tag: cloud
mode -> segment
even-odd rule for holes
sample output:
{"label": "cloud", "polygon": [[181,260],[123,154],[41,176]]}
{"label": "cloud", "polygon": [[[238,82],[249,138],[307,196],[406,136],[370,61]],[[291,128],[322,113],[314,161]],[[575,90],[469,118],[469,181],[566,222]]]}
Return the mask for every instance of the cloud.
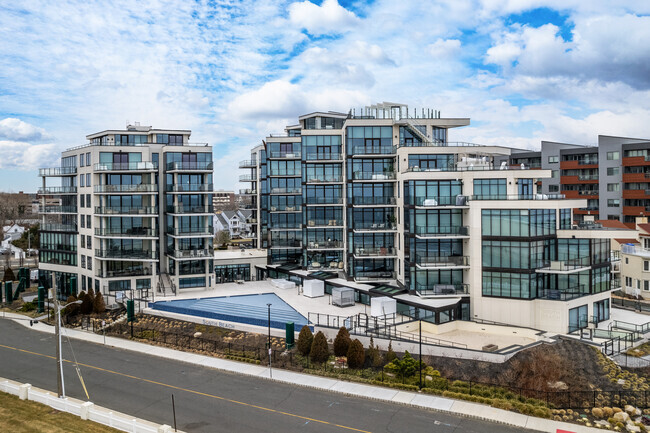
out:
{"label": "cloud", "polygon": [[12,169],[33,170],[42,166],[44,162],[54,162],[57,158],[58,150],[54,144],[32,144],[21,141],[0,140],[0,154],[2,154],[2,158],[0,158],[0,169]]}
{"label": "cloud", "polygon": [[44,129],[35,126],[25,122],[17,118],[6,118],[0,121],[0,139],[5,139],[15,141],[38,141],[51,139],[51,137],[46,133]]}
{"label": "cloud", "polygon": [[442,58],[449,57],[459,52],[461,47],[461,41],[457,39],[449,39],[445,40],[438,38],[435,43],[431,44],[426,48],[429,54],[435,58]]}
{"label": "cloud", "polygon": [[340,5],[337,0],[324,0],[321,7],[309,1],[305,1],[292,3],[289,7],[289,19],[292,25],[305,29],[311,34],[316,36],[331,33],[338,34],[343,33],[359,23],[360,20],[353,12],[349,11]]}

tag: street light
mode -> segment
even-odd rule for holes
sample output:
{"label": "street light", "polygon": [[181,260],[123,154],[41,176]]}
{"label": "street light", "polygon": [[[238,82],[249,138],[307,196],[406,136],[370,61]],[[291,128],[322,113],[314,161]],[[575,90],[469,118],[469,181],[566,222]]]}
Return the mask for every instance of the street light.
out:
{"label": "street light", "polygon": [[420,318],[419,325],[419,388],[422,389],[422,321]]}
{"label": "street light", "polygon": [[271,321],[270,317],[271,311],[271,303],[267,303],[268,311],[268,348],[269,366],[269,370],[270,378],[272,378],[271,361],[272,350],[271,345],[271,338],[270,329]]}
{"label": "street light", "polygon": [[63,306],[61,306],[55,296],[53,296],[56,311],[56,315],[55,332],[57,343],[56,349],[57,369],[57,392],[59,398],[65,398],[65,392],[63,372],[62,363],[62,348],[60,331],[61,319],[61,308],[65,307],[72,304],[80,304],[84,301],[80,300],[71,302]]}

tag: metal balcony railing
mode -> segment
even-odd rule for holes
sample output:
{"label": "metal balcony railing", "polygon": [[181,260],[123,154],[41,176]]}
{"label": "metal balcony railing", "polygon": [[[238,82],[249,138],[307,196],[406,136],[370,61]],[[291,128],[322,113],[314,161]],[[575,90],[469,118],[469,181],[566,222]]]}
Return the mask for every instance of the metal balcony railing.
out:
{"label": "metal balcony railing", "polygon": [[38,188],[38,194],[54,195],[61,194],[77,194],[77,186],[55,186],[53,187]]}
{"label": "metal balcony railing", "polygon": [[117,163],[113,162],[99,163],[94,164],[94,170],[98,172],[111,171],[153,171],[158,170],[158,162],[139,161],[141,162]]}
{"label": "metal balcony railing", "polygon": [[77,172],[77,166],[70,166],[68,167],[63,167],[43,168],[39,169],[39,176],[44,177],[53,176],[51,177],[58,176],[64,176],[75,175]]}

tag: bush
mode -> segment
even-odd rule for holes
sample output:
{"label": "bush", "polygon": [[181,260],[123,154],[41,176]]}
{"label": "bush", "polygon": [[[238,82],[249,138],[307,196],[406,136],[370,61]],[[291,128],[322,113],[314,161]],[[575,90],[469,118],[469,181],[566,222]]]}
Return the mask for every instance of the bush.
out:
{"label": "bush", "polygon": [[4,273],[3,281],[15,281],[16,279],[13,271],[10,267],[6,267]]}
{"label": "bush", "polygon": [[346,327],[341,327],[339,330],[337,335],[334,341],[334,354],[337,356],[346,356],[351,343],[351,339],[348,331]]}
{"label": "bush", "polygon": [[370,362],[373,367],[379,367],[383,365],[382,360],[381,354],[378,347],[374,345],[374,341],[372,337],[370,337],[370,344],[368,349],[366,355]]}
{"label": "bush", "polygon": [[76,301],[78,299],[74,296],[72,295],[67,298],[66,303],[67,304],[68,304],[63,311],[63,314],[70,315],[74,315],[78,313],[80,308],[79,304],[71,304]]}
{"label": "bush", "polygon": [[105,302],[103,296],[101,292],[97,292],[94,299],[93,304],[93,310],[94,312],[99,314],[104,313],[106,308],[105,306]]}
{"label": "bush", "polygon": [[349,368],[359,368],[363,367],[365,359],[365,353],[363,345],[357,338],[350,343],[349,348],[347,352],[347,360]]}
{"label": "bush", "polygon": [[82,303],[80,307],[80,312],[83,314],[88,314],[92,313],[93,307],[93,300],[91,296],[87,293],[83,292],[80,293],[80,298],[82,301]]}
{"label": "bush", "polygon": [[388,351],[387,352],[385,358],[387,363],[390,363],[396,359],[397,359],[397,355],[395,353],[392,348],[392,341],[389,341]]}
{"label": "bush", "polygon": [[327,361],[329,357],[329,350],[326,338],[324,334],[320,330],[313,339],[312,345],[309,354],[311,361],[317,363],[322,363]]}
{"label": "bush", "polygon": [[592,414],[595,418],[602,419],[603,419],[604,415],[604,413],[602,409],[600,408],[593,408],[592,410]]}
{"label": "bush", "polygon": [[313,334],[310,329],[306,324],[302,328],[299,334],[297,345],[298,351],[304,356],[309,355],[312,345],[314,338]]}
{"label": "bush", "polygon": [[407,378],[415,375],[419,364],[419,362],[412,357],[407,350],[401,360],[398,357],[384,367],[385,370],[399,375],[402,379]]}
{"label": "bush", "polygon": [[20,311],[27,312],[34,311],[38,308],[37,307],[34,302],[26,302],[21,306]]}

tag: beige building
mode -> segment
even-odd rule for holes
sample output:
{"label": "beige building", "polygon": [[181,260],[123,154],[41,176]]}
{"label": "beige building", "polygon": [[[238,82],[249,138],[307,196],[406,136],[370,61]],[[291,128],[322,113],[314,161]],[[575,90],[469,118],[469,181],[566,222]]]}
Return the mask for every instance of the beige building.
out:
{"label": "beige building", "polygon": [[621,245],[621,280],[623,289],[626,294],[636,296],[640,296],[645,299],[650,299],[650,224],[646,223],[637,223],[638,240],[633,239],[629,239]]}

